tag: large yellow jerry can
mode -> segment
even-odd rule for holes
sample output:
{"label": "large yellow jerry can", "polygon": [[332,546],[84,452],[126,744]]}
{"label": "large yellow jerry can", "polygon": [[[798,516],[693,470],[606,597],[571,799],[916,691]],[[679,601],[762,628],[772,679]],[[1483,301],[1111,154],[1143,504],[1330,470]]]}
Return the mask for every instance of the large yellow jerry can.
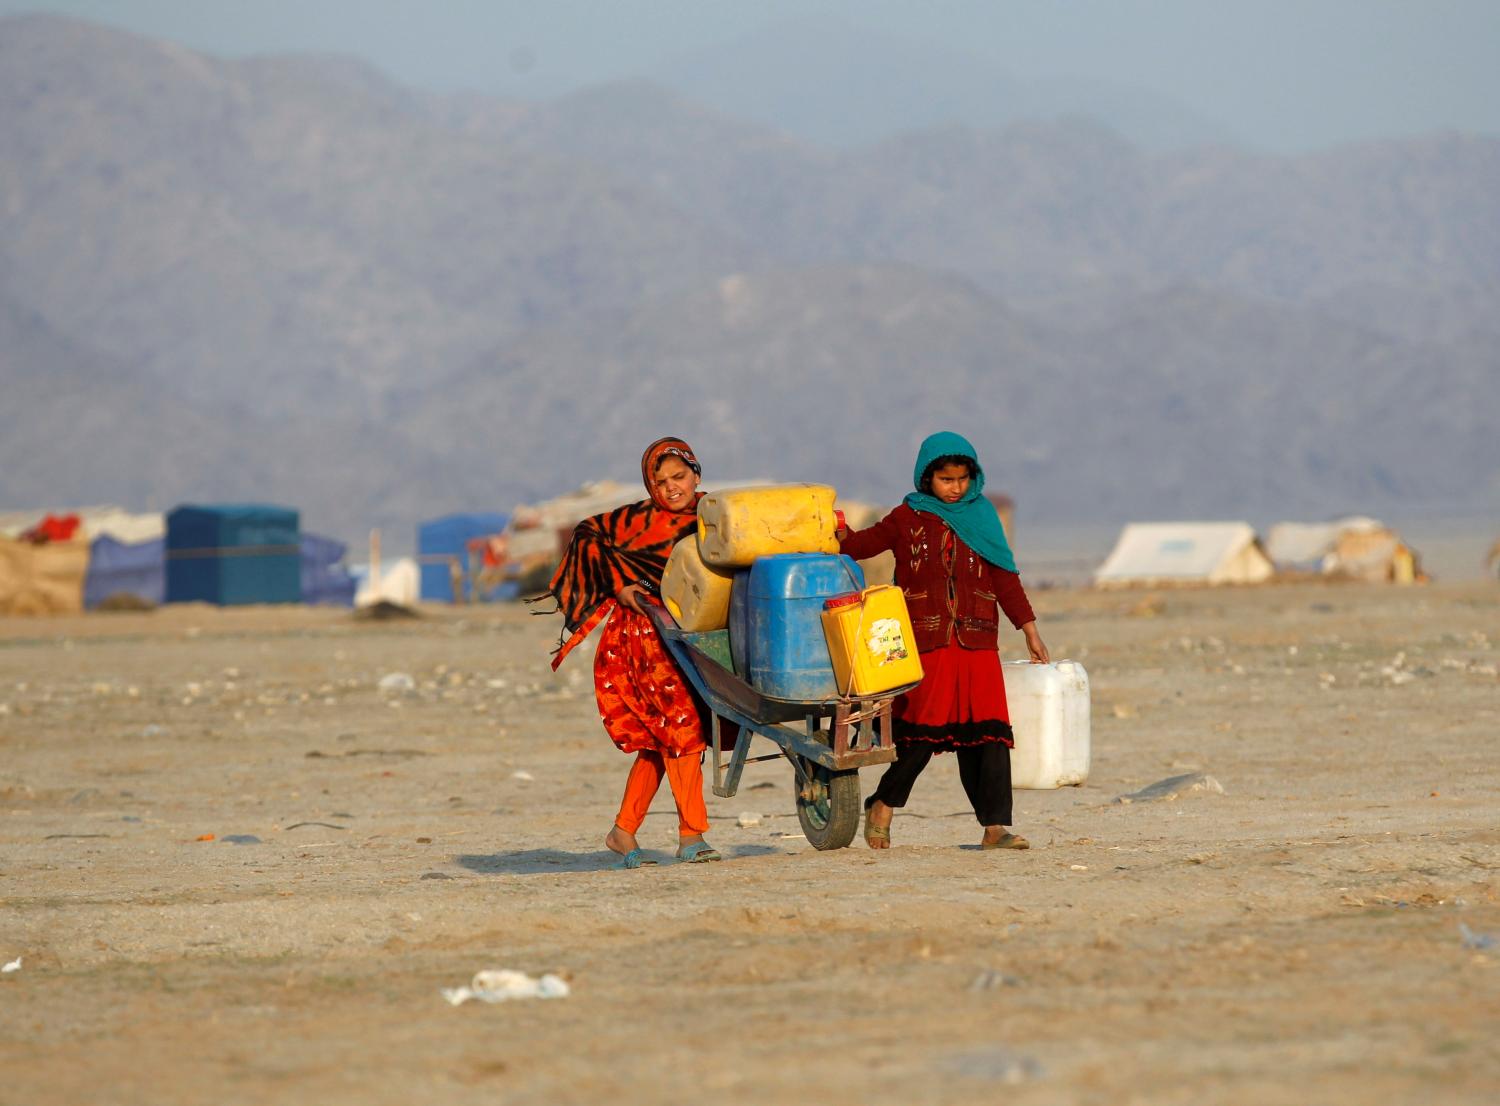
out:
{"label": "large yellow jerry can", "polygon": [[723,490],[705,495],[698,505],[698,532],[701,557],[709,565],[725,568],[750,566],[759,556],[796,553],[838,553],[838,542],[835,536],[834,488],[817,484],[790,484]]}
{"label": "large yellow jerry can", "polygon": [[666,564],[660,591],[664,604],[682,629],[691,632],[718,630],[727,627],[733,572],[705,565],[699,554],[698,541],[693,534],[674,545]]}
{"label": "large yellow jerry can", "polygon": [[878,694],[922,679],[923,671],[903,593],[898,586],[876,585],[859,592],[826,600],[822,620],[838,687],[841,693],[865,696]]}

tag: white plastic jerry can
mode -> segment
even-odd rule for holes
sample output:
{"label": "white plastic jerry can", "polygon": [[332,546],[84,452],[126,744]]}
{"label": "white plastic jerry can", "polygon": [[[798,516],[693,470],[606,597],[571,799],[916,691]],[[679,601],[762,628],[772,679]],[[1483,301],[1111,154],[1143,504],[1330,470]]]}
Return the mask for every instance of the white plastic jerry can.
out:
{"label": "white plastic jerry can", "polygon": [[1090,693],[1087,672],[1079,662],[1066,660],[1044,665],[1021,661],[1004,662],[1002,666],[1014,743],[1011,758],[1012,788],[1037,790],[1082,785],[1088,778],[1091,755]]}

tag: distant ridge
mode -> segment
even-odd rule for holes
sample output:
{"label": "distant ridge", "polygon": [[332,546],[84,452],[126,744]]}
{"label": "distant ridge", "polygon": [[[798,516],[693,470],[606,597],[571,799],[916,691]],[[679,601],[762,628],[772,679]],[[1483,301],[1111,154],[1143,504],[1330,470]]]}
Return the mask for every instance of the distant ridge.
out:
{"label": "distant ridge", "polygon": [[1500,508],[1500,445],[1488,399],[1500,374],[1494,306],[1500,286],[1500,139],[1445,134],[1281,158],[1217,148],[1154,155],[1089,120],[923,129],[856,151],[833,151],[715,110],[649,82],[625,82],[539,104],[415,93],[348,59],[304,57],[226,61],[73,20],[18,16],[0,24],[0,504],[109,501],[160,509],[182,499],[263,498],[298,504],[312,527],[350,539],[456,508],[506,508],[590,478],[630,475],[641,444],[667,429],[687,435],[717,471],[833,480],[850,495],[887,502],[902,494],[915,441],[944,424],[970,433],[1026,517],[1066,520],[1362,511],[1396,517],[1404,506],[1480,512]]}
{"label": "distant ridge", "polygon": [[1022,80],[1004,72],[980,55],[911,37],[885,34],[825,16],[808,16],[763,28],[726,42],[684,53],[653,67],[648,76],[729,115],[752,119],[819,145],[857,147],[909,132],[950,125],[996,130],[1021,120],[1052,120],[1072,116],[1093,118],[1136,143],[1155,150],[1232,143],[1232,131],[1172,98],[1148,89],[1097,80]]}

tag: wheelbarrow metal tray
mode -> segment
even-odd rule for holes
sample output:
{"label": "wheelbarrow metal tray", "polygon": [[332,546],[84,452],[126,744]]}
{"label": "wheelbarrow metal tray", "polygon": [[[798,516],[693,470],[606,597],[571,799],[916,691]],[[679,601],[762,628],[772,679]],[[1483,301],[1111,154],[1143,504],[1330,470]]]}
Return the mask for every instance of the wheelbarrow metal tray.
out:
{"label": "wheelbarrow metal tray", "polygon": [[727,630],[693,632],[662,626],[663,637],[674,639],[691,651],[693,666],[711,689],[739,711],[761,721],[772,722],[796,721],[811,716],[828,717],[834,715],[841,701],[856,708],[894,698],[917,686],[912,684],[870,695],[851,695],[843,698],[793,699],[770,696],[759,691],[733,670]]}
{"label": "wheelbarrow metal tray", "polygon": [[[654,620],[672,652],[684,666],[689,679],[704,697],[712,712],[772,740],[788,752],[798,754],[838,771],[892,762],[896,755],[888,740],[879,747],[848,747],[847,723],[872,718],[896,696],[910,688],[895,689],[878,695],[829,700],[789,700],[766,696],[732,671],[727,631],[685,632],[672,625],[664,614],[653,610]],[[836,740],[832,746],[810,735],[817,719],[843,720],[844,740]],[[800,721],[808,732],[786,726]]]}

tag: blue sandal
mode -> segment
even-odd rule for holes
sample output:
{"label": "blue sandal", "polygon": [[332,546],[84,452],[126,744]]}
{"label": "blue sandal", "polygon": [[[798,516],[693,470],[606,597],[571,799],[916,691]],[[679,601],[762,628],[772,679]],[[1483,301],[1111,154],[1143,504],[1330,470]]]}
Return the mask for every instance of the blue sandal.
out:
{"label": "blue sandal", "polygon": [[640,848],[636,848],[623,855],[619,863],[612,866],[615,870],[626,869],[631,870],[646,866],[656,866],[658,861],[646,858]]}
{"label": "blue sandal", "polygon": [[722,856],[706,840],[680,846],[676,858],[682,863],[702,863],[722,860]]}

